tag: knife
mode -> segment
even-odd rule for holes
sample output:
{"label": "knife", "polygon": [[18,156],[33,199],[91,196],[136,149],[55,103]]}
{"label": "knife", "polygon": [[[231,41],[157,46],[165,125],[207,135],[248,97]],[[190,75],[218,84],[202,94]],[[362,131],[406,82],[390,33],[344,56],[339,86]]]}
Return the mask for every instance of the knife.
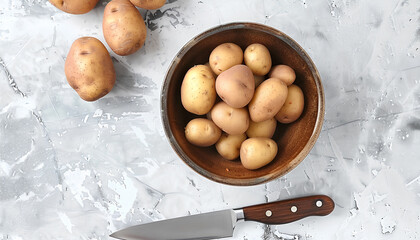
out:
{"label": "knife", "polygon": [[333,210],[335,205],[333,201],[330,197],[323,195],[315,195],[311,196],[291,199],[251,206],[246,207],[239,209],[231,209],[188,216],[148,223],[129,227],[111,234],[110,236],[115,238],[127,240],[179,240],[202,239],[211,239],[228,237],[232,237],[236,223],[241,220],[250,221],[255,221],[267,224],[281,224],[293,222],[309,216],[324,216],[330,214]]}

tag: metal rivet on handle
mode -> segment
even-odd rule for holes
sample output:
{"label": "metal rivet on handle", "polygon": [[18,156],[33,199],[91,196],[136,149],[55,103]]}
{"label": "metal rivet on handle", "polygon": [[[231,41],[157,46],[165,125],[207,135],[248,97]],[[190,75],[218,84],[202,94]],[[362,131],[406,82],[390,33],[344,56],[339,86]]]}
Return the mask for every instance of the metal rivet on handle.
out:
{"label": "metal rivet on handle", "polygon": [[271,210],[267,210],[265,214],[267,217],[271,217],[272,215],[272,211]]}
{"label": "metal rivet on handle", "polygon": [[297,212],[297,210],[298,210],[296,206],[292,206],[290,210],[292,210],[290,211],[294,213]]}
{"label": "metal rivet on handle", "polygon": [[320,207],[324,204],[323,203],[321,200],[317,200],[316,202],[316,206],[319,207]]}

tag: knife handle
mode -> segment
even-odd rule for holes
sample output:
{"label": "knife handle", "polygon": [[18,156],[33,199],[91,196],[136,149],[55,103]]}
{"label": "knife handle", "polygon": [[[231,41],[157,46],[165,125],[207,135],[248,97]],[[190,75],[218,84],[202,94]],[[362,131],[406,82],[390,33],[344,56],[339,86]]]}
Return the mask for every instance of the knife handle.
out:
{"label": "knife handle", "polygon": [[330,214],[333,210],[335,205],[333,201],[330,197],[323,195],[315,195],[306,197],[285,200],[257,205],[247,207],[243,208],[244,218],[245,221],[255,221],[267,224],[281,224],[293,222],[309,216],[324,216]]}

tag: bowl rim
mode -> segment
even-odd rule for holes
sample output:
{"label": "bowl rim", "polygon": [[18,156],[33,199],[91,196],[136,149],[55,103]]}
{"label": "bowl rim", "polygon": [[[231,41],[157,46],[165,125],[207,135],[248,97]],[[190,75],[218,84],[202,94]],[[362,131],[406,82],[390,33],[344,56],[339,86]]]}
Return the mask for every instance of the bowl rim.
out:
{"label": "bowl rim", "polygon": [[[162,85],[161,92],[160,108],[161,112],[161,119],[164,129],[166,135],[172,148],[182,160],[185,163],[196,172],[208,179],[219,183],[236,186],[251,186],[266,183],[287,174],[303,161],[312,149],[320,134],[323,123],[325,111],[325,104],[324,93],[320,75],[314,63],[305,50],[293,39],[284,33],[272,27],[258,23],[248,22],[233,22],[213,27],[197,35],[182,46],[171,62],[166,73],[164,81]],[[274,35],[282,40],[301,56],[308,65],[312,73],[314,73],[314,78],[318,96],[318,106],[317,117],[313,131],[309,139],[299,154],[293,159],[288,167],[279,171],[256,178],[250,178],[238,179],[219,176],[202,168],[190,159],[178,144],[173,134],[169,124],[169,120],[167,114],[167,102],[166,95],[168,94],[170,79],[177,65],[183,57],[195,44],[203,39],[220,32],[234,29],[251,29],[260,31]]]}

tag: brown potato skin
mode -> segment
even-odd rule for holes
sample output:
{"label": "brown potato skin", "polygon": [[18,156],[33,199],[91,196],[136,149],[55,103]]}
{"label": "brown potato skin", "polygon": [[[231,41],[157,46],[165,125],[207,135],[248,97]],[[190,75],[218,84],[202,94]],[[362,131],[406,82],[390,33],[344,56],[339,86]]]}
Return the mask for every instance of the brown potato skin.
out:
{"label": "brown potato skin", "polygon": [[166,0],[130,0],[132,4],[133,4],[136,6],[144,9],[153,10],[157,9],[163,6],[166,2]]}
{"label": "brown potato skin", "polygon": [[93,9],[95,7],[99,0],[49,0],[50,3],[57,8],[67,13],[74,14],[83,14],[87,13]]}
{"label": "brown potato skin", "polygon": [[244,61],[246,65],[250,68],[255,75],[257,75],[261,76],[265,75],[270,71],[272,64],[271,56],[269,51],[264,45],[257,43],[255,43],[250,45],[245,49],[244,54]]}
{"label": "brown potato skin", "polygon": [[288,94],[285,102],[283,106],[280,110],[276,115],[275,118],[281,123],[286,123],[284,124],[290,123],[295,121],[299,118],[303,111],[304,107],[304,96],[303,92],[300,88],[299,86],[293,84],[288,87]]}
{"label": "brown potato skin", "polygon": [[252,121],[257,122],[261,122],[269,119],[274,117],[280,110],[284,103],[287,97],[287,92],[288,90],[286,84],[280,80],[275,78],[271,78],[262,82],[257,88],[251,101],[248,105],[250,117]]}
{"label": "brown potato skin", "polygon": [[181,102],[183,106],[187,111],[197,115],[203,115],[208,113],[212,108],[216,100],[215,80],[209,67],[205,65],[196,65],[188,70],[182,82],[181,87]]}
{"label": "brown potato skin", "polygon": [[286,65],[277,65],[272,67],[269,73],[269,78],[276,78],[281,80],[288,86],[289,86],[295,81],[296,77],[295,71],[290,67]]}
{"label": "brown potato skin", "polygon": [[249,114],[246,108],[234,108],[222,101],[215,104],[210,113],[212,121],[221,129],[225,132],[232,135],[236,135],[240,134],[245,133],[249,126]]}
{"label": "brown potato skin", "polygon": [[233,135],[229,135],[229,134],[223,132],[217,143],[215,145],[217,152],[225,159],[230,160],[234,160],[238,158],[240,154],[240,149],[242,142],[246,140],[247,137],[246,134]]}
{"label": "brown potato skin", "polygon": [[115,83],[116,76],[112,60],[106,48],[98,39],[91,37],[83,37],[74,41],[67,56],[65,63],[65,74],[68,82],[71,87],[76,90],[76,91],[83,100],[90,101],[94,101],[104,96],[111,91]]}
{"label": "brown potato skin", "polygon": [[214,144],[218,141],[221,136],[221,130],[217,127],[215,123],[210,120],[203,118],[195,118],[190,121],[185,128],[185,134],[187,141],[197,146],[206,147],[210,146]]}
{"label": "brown potato skin", "polygon": [[261,122],[255,122],[251,120],[248,128],[246,132],[247,136],[251,138],[259,137],[272,138],[275,132],[277,124],[276,118],[272,118]]}
{"label": "brown potato skin", "polygon": [[253,96],[255,89],[255,81],[251,70],[247,66],[243,65],[236,65],[223,72],[217,77],[216,82],[216,91],[219,97],[230,106],[236,108],[241,108],[246,106],[251,100]]}
{"label": "brown potato skin", "polygon": [[269,138],[264,138],[259,137],[255,138],[249,138],[242,143],[240,150],[240,157],[242,165],[247,169],[252,170],[258,169],[270,163],[275,157],[278,151],[277,145],[275,141]]}
{"label": "brown potato skin", "polygon": [[205,63],[204,65],[210,68],[213,76],[216,80],[217,77],[217,74],[212,71],[214,70],[212,70],[209,62]]}
{"label": "brown potato skin", "polygon": [[128,0],[113,0],[106,5],[104,12],[103,22],[102,26],[105,39],[111,49],[117,54],[121,56],[124,56],[132,54],[139,50],[144,44],[146,39],[147,31],[143,18],[137,8]]}
{"label": "brown potato skin", "polygon": [[218,75],[222,73],[224,71],[236,65],[241,64],[242,64],[244,55],[242,49],[237,45],[233,43],[224,43],[219,45],[211,52],[211,53],[209,57],[209,62],[210,66],[214,73]]}

